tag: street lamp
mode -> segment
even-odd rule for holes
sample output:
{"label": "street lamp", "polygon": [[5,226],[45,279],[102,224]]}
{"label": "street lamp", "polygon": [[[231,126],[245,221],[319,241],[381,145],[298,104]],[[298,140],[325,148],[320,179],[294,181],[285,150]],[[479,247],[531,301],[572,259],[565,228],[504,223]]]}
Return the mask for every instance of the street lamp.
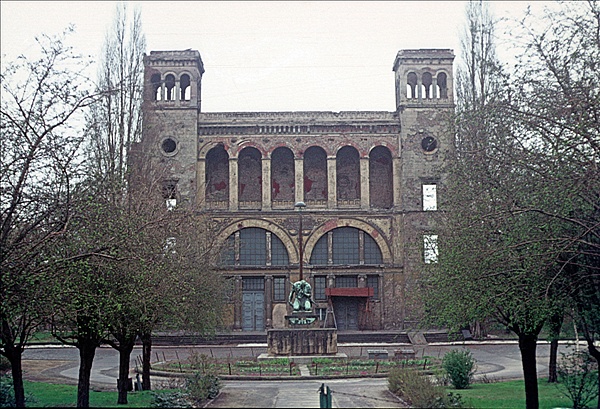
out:
{"label": "street lamp", "polygon": [[299,228],[298,232],[299,254],[299,281],[303,280],[303,243],[302,232],[303,228],[302,223],[302,211],[306,206],[305,202],[300,201],[293,206],[298,210],[299,216]]}

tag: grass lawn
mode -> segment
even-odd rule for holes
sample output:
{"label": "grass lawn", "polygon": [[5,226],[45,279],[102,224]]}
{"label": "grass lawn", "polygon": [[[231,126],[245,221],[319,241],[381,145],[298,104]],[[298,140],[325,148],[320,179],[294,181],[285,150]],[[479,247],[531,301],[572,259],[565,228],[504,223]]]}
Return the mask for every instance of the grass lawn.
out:
{"label": "grass lawn", "polygon": [[[26,396],[33,399],[26,402],[26,407],[76,407],[77,395],[77,387],[73,385],[60,385],[37,382],[24,381],[24,387]],[[117,405],[117,392],[98,392],[90,391],[90,407],[112,407],[116,408],[141,407],[150,407],[152,400],[151,391],[133,392],[128,394],[128,405]]]}
{"label": "grass lawn", "polygon": [[[446,390],[455,394],[459,394],[463,397],[463,401],[470,407],[479,409],[514,408],[525,408],[525,395],[524,382],[520,380],[489,383],[474,383],[470,389],[460,390],[449,388]],[[550,384],[543,378],[538,380],[539,400],[539,409],[564,408],[568,408],[572,407],[572,403],[568,396],[565,392],[564,388],[555,384]],[[589,406],[597,408],[597,400]]]}
{"label": "grass lawn", "polygon": [[[470,407],[480,409],[525,408],[525,401],[524,384],[522,380],[488,383],[475,383],[470,389],[460,390],[448,388],[448,392],[461,395],[465,403]],[[72,385],[59,385],[36,382],[25,381],[24,385],[27,396],[31,396],[35,400],[27,402],[27,407],[76,407],[77,387]],[[150,407],[153,399],[150,391],[128,393],[128,405],[117,405],[117,392],[96,392],[90,391],[90,407],[111,407],[115,408],[140,407]],[[572,407],[572,403],[562,389],[555,384],[548,384],[546,379],[539,379],[539,393],[540,409],[563,408]],[[597,401],[589,406],[597,407]]]}

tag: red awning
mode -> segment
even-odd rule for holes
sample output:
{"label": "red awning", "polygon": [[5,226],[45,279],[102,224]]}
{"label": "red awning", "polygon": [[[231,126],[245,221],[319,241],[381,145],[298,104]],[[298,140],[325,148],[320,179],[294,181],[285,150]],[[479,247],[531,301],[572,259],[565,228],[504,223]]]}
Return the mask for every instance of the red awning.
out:
{"label": "red awning", "polygon": [[354,297],[372,297],[374,294],[374,289],[371,287],[356,288],[355,287],[351,288],[326,288],[324,293],[328,296]]}

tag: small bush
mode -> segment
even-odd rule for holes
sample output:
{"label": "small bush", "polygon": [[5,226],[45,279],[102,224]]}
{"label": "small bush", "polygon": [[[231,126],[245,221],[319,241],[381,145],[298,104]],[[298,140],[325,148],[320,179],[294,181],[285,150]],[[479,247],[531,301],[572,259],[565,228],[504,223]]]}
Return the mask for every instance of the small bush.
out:
{"label": "small bush", "polygon": [[182,392],[152,392],[152,396],[153,400],[150,407],[159,408],[188,408],[193,407],[186,394]]}
{"label": "small bush", "polygon": [[557,366],[557,371],[559,384],[556,385],[567,390],[567,394],[573,403],[573,409],[587,408],[589,404],[598,396],[598,369],[595,361],[587,351],[577,351],[570,354],[561,353],[562,358],[561,361]]}
{"label": "small bush", "polygon": [[0,407],[13,407],[16,405],[13,387],[13,380],[11,375],[7,374],[0,374]]}
{"label": "small bush", "polygon": [[218,395],[221,386],[219,378],[213,374],[203,374],[199,372],[195,372],[186,382],[186,388],[192,400],[196,401],[197,403],[205,401],[207,399],[213,399]]}
{"label": "small bush", "polygon": [[402,399],[412,407],[419,408],[463,408],[463,403],[460,395],[446,394],[443,386],[435,385],[429,377],[422,375],[417,371],[413,369],[401,368],[395,368],[390,371],[388,378],[388,387],[390,391]]}
{"label": "small bush", "polygon": [[12,366],[9,360],[4,355],[0,355],[0,373],[3,372],[10,371]]}
{"label": "small bush", "polygon": [[456,389],[465,389],[469,387],[475,370],[475,361],[470,351],[466,350],[451,350],[442,358],[442,367],[447,373],[451,383]]}

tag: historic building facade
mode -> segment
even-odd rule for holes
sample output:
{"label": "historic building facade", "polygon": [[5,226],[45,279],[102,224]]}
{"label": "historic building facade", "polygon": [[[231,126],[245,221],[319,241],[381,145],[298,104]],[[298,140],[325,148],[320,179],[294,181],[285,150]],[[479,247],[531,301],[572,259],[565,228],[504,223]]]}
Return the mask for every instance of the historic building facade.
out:
{"label": "historic building facade", "polygon": [[201,112],[201,86],[204,67],[198,51],[157,51],[145,56],[144,141],[168,173],[164,181],[169,200],[179,206],[192,205],[219,223],[218,241],[225,244],[219,269],[235,281],[235,292],[226,315],[232,330],[257,331],[285,327],[285,315],[289,314],[288,295],[291,283],[303,278],[312,285],[316,312],[323,319],[334,320],[339,330],[409,329],[420,317],[419,277],[421,272],[437,260],[437,236],[435,228],[438,189],[445,179],[439,168],[453,144],[448,117],[453,111],[453,51],[445,49],[399,50],[394,62],[396,104],[395,111],[315,112]]}

